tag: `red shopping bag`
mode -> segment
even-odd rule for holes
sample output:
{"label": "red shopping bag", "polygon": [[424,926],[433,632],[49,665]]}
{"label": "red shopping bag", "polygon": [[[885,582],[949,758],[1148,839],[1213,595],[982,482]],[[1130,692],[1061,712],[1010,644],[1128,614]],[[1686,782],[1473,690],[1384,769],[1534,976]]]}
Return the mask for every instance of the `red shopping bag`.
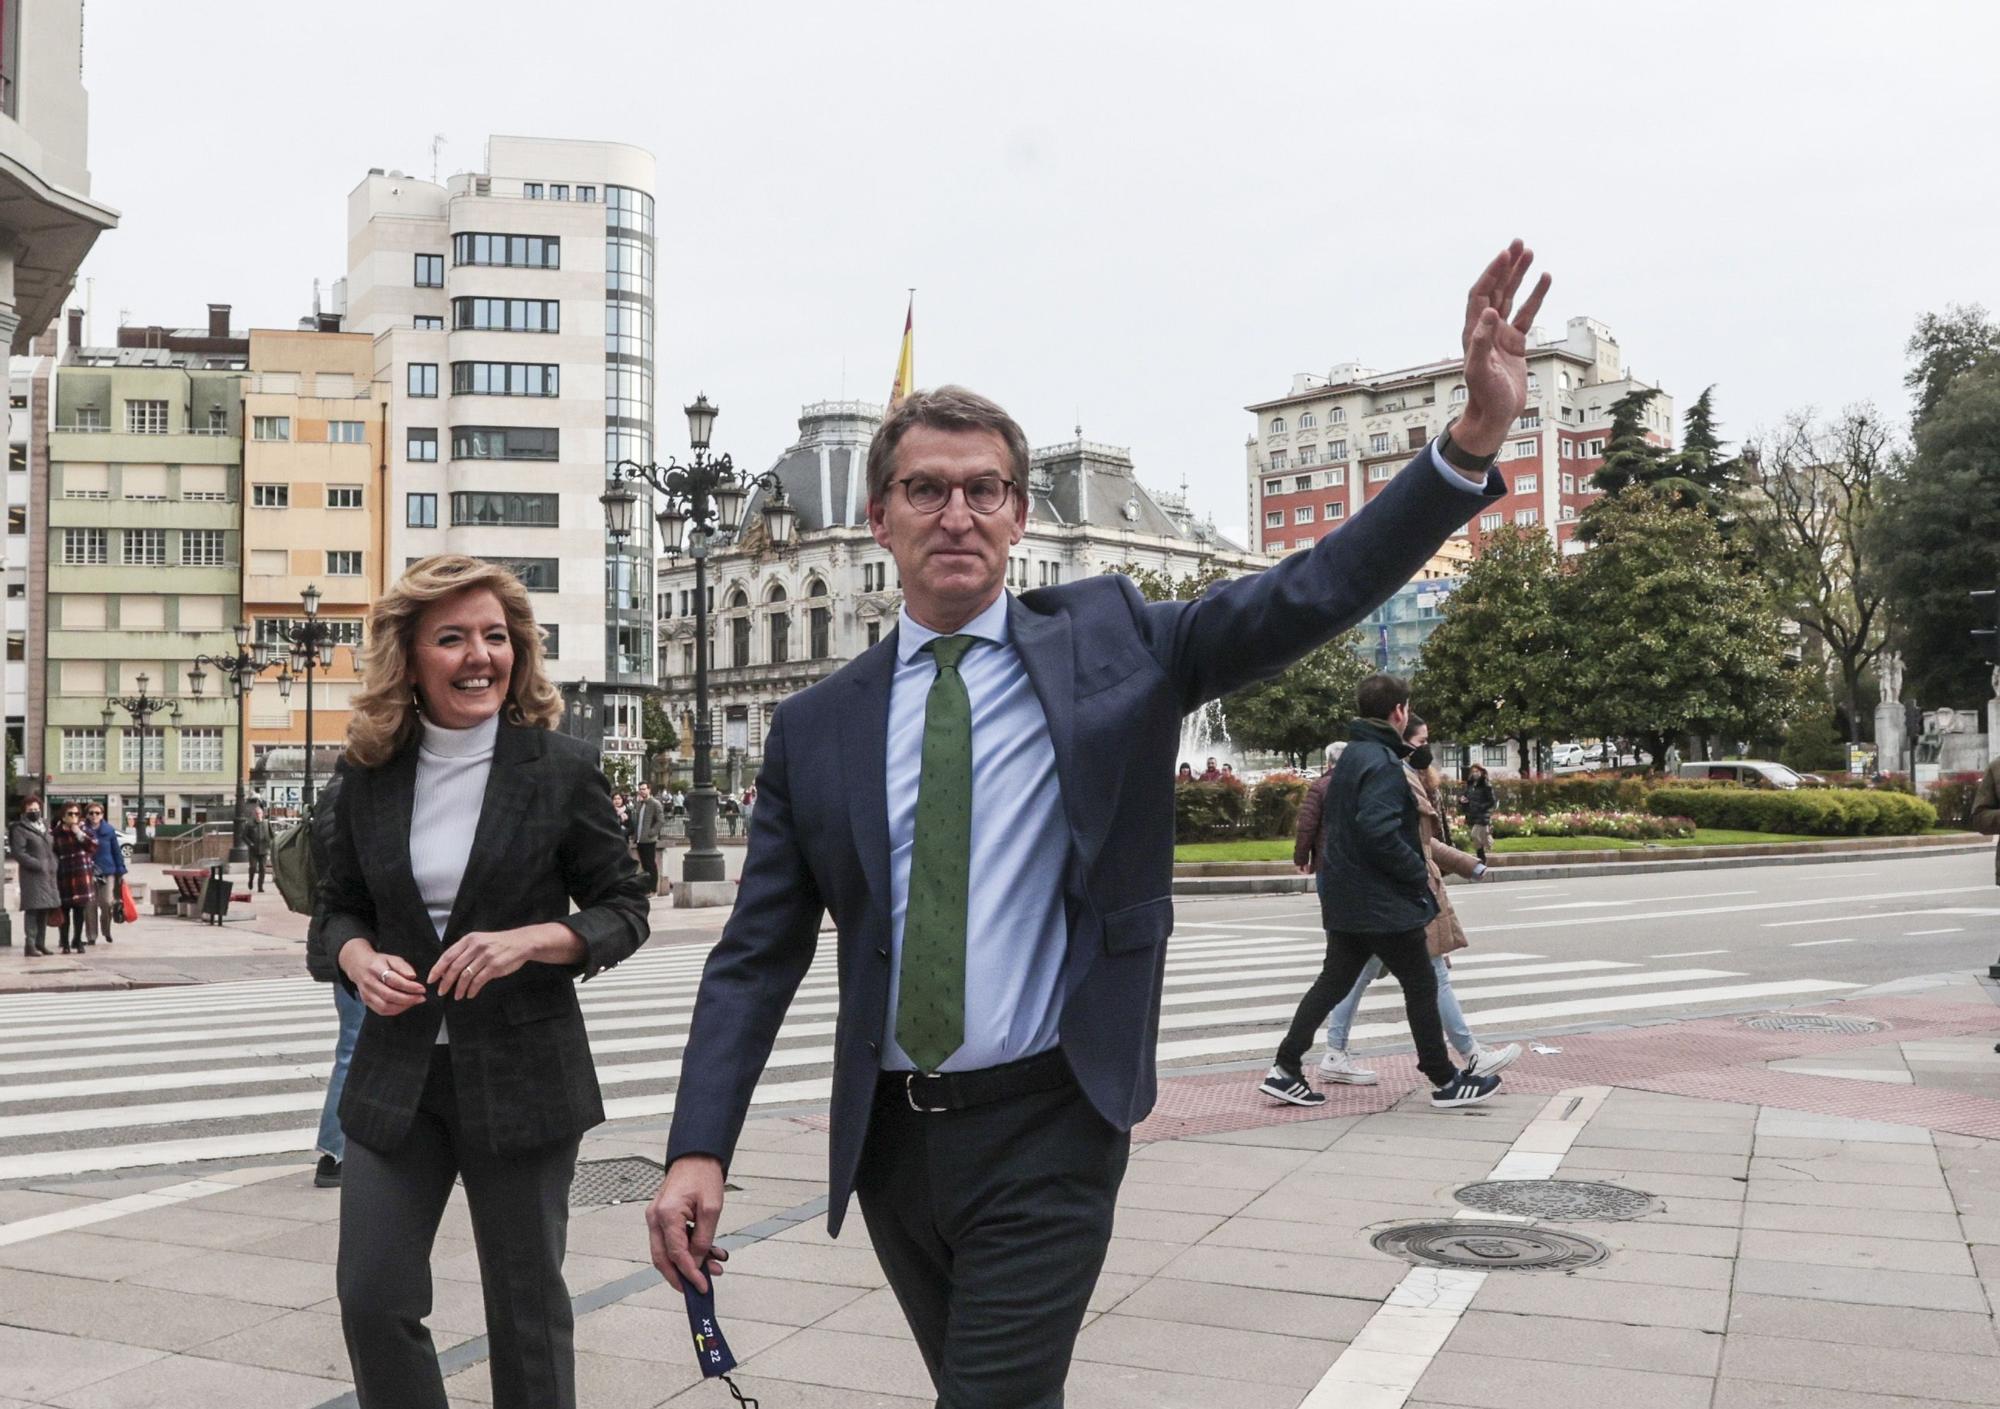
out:
{"label": "red shopping bag", "polygon": [[139,914],[130,886],[122,876],[119,882],[122,920],[125,924],[135,924]]}

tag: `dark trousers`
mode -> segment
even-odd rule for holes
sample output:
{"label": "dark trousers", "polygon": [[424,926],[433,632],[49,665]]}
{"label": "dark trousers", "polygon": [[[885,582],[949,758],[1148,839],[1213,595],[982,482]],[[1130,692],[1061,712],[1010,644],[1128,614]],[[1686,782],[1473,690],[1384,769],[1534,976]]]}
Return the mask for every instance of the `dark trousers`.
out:
{"label": "dark trousers", "polygon": [[46,911],[36,910],[23,910],[23,954],[39,951],[46,954]]}
{"label": "dark trousers", "polygon": [[1071,1081],[1060,1089],[1014,1097],[960,1111],[919,1114],[898,1094],[877,1098],[856,1186],[872,1243],[920,1348],[936,1388],[938,1409],[1060,1409],[1074,1343],[1107,1251],[1117,1194],[1126,1167],[1131,1139],[1101,1118]]}
{"label": "dark trousers", "polygon": [[259,892],[265,888],[268,858],[267,854],[252,851],[248,859],[248,876],[246,884],[253,885]]}
{"label": "dark trousers", "polygon": [[1350,992],[1370,957],[1379,958],[1401,987],[1409,1026],[1417,1048],[1419,1068],[1435,1086],[1452,1078],[1457,1069],[1446,1047],[1437,1001],[1437,984],[1423,928],[1396,933],[1327,932],[1327,950],[1322,970],[1300,1003],[1290,1027],[1277,1052],[1277,1065],[1296,1073],[1319,1028],[1333,1008]]}
{"label": "dark trousers", "polygon": [[658,890],[657,855],[658,842],[638,842],[636,844],[640,869],[646,880],[649,894],[655,894]]}
{"label": "dark trousers", "polygon": [[67,904],[63,907],[60,934],[61,944],[66,947],[73,946],[79,949],[86,943],[85,906]]}
{"label": "dark trousers", "polygon": [[579,1144],[575,1139],[532,1151],[501,1155],[462,1139],[448,1051],[441,1045],[433,1058],[412,1130],[396,1151],[384,1153],[349,1139],[345,1150],[337,1276],[343,1328],[360,1409],[448,1409],[432,1337],[423,1323],[432,1308],[431,1248],[456,1176],[463,1177],[480,1266],[495,1409],[575,1409],[573,1315],[562,1273],[568,1217],[567,1201]]}

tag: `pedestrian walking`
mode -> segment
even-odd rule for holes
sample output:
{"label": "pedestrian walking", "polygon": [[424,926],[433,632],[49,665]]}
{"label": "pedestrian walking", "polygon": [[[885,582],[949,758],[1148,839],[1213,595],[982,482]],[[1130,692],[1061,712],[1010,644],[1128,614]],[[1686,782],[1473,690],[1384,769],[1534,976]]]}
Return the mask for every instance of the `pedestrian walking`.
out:
{"label": "pedestrian walking", "polygon": [[60,940],[62,952],[82,954],[86,943],[86,916],[94,900],[94,842],[85,834],[79,805],[68,802],[60,807],[51,838],[56,858],[58,887],[62,903]]}
{"label": "pedestrian walking", "polygon": [[85,808],[85,830],[96,846],[93,861],[93,902],[86,912],[87,927],[94,917],[96,933],[108,944],[113,942],[115,925],[123,916],[122,884],[128,868],[117,829],[107,818],[102,804],[90,803]]}
{"label": "pedestrian walking", "polygon": [[665,817],[662,803],[652,795],[650,784],[642,781],[637,786],[637,802],[634,809],[633,834],[638,853],[638,866],[645,879],[648,896],[656,894],[658,889],[657,851],[665,829]]}
{"label": "pedestrian walking", "polygon": [[[2000,834],[2000,758],[1996,758],[1978,783],[1969,822],[1976,832],[1992,835]],[[1996,847],[1996,884],[2000,884],[2000,847]]]}
{"label": "pedestrian walking", "polygon": [[366,1006],[337,1115],[345,1135],[336,1284],[358,1409],[448,1409],[440,1368],[425,1319],[432,1309],[431,1246],[456,1180],[463,1181],[485,1293],[488,1358],[494,1409],[574,1409],[573,1309],[563,1275],[570,1191],[581,1136],[605,1115],[573,980],[591,977],[632,954],[648,937],[647,899],[614,814],[595,748],[555,730],[563,699],[545,672],[541,636],[527,591],[504,565],[448,554],[420,560],[371,606],[362,665],[367,686],[354,697],[321,890],[324,945],[348,990]]}
{"label": "pedestrian walking", "polygon": [[20,902],[23,918],[23,957],[48,957],[51,952],[46,947],[46,925],[50,912],[60,913],[61,903],[56,856],[39,796],[31,795],[25,799],[20,813],[9,829],[9,848],[17,866]]}
{"label": "pedestrian walking", "polygon": [[247,849],[249,870],[248,883],[254,885],[256,892],[265,891],[267,869],[272,845],[272,829],[261,805],[253,803],[242,827],[242,839]]}
{"label": "pedestrian walking", "polygon": [[[1486,874],[1485,862],[1452,846],[1446,836],[1440,803],[1442,782],[1434,763],[1425,722],[1413,715],[1404,729],[1404,742],[1412,748],[1404,770],[1417,806],[1431,884],[1439,912],[1426,928],[1426,942],[1437,984],[1439,1014],[1449,1045],[1460,1054],[1465,1068],[1480,1076],[1493,1074],[1512,1064],[1521,1055],[1518,1044],[1486,1049],[1475,1040],[1452,986],[1449,954],[1467,947],[1468,941],[1443,878],[1445,871],[1476,882]],[[1354,986],[1332,1012],[1327,1027],[1327,1051],[1316,1068],[1322,1079],[1342,1084],[1373,1085],[1378,1074],[1354,1063],[1346,1050],[1352,1026],[1366,988],[1384,971],[1381,960],[1371,956]]]}
{"label": "pedestrian walking", "polygon": [[1458,428],[1418,454],[1339,534],[1191,601],[1143,602],[1128,578],[1104,573],[1014,596],[1005,578],[1029,517],[1029,448],[1019,425],[993,402],[956,386],[907,395],[886,413],[867,455],[870,528],[896,560],[904,593],[893,631],[833,676],[785,699],[767,724],[750,839],[734,913],[707,961],[685,1049],[662,1187],[647,1215],[654,1264],[674,1287],[707,1288],[730,1163],[761,1069],[832,912],[840,964],[826,1219],[836,1235],[857,1193],[870,1238],[944,1407],[1058,1409],[1078,1332],[1108,1250],[1133,1127],[1152,1107],[1164,956],[1172,924],[1173,769],[1185,714],[1270,673],[1364,617],[1502,488],[1491,461],[1525,402],[1526,336],[1544,284],[1506,321],[1529,256],[1517,243],[1492,264],[1467,303],[1467,411]]}
{"label": "pedestrian walking", "polygon": [[1482,863],[1486,861],[1492,846],[1491,820],[1497,804],[1496,794],[1486,769],[1482,764],[1473,763],[1468,772],[1462,805],[1475,855]]}
{"label": "pedestrian walking", "polygon": [[1400,984],[1421,1070],[1432,1086],[1432,1106],[1442,1109],[1473,1105],[1491,1098],[1499,1078],[1460,1070],[1451,1059],[1444,1037],[1426,930],[1439,913],[1417,803],[1403,763],[1412,751],[1401,735],[1410,718],[1408,682],[1377,673],[1361,682],[1347,746],[1325,792],[1325,839],[1316,879],[1327,946],[1322,970],[1301,1001],[1260,1090],[1275,1099],[1303,1106],[1322,1105],[1327,1098],[1303,1077],[1302,1062],[1321,1021],[1354,986],[1371,956],[1379,959]]}
{"label": "pedestrian walking", "polygon": [[[331,985],[338,1026],[331,1070],[323,1103],[316,1145],[315,1187],[323,1188],[341,1187],[347,1140],[338,1113],[366,1009],[361,999],[339,980],[339,972],[326,943],[327,910],[323,885],[316,894],[306,938],[306,965],[311,978]],[[317,876],[326,876],[344,776],[337,772],[332,780],[318,792],[308,838]]]}

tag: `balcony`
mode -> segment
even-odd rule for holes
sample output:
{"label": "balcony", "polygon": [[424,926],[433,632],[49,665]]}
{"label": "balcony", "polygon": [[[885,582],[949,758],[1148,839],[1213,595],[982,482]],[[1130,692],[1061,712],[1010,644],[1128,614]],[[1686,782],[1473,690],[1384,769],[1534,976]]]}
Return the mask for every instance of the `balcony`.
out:
{"label": "balcony", "polygon": [[[772,686],[802,688],[832,674],[847,663],[844,659],[827,658],[790,661],[778,664],[765,663],[739,667],[723,667],[711,663],[709,675],[711,690],[734,688],[738,690],[759,691]],[[671,692],[691,692],[693,688],[693,673],[677,671],[662,673],[661,685]]]}

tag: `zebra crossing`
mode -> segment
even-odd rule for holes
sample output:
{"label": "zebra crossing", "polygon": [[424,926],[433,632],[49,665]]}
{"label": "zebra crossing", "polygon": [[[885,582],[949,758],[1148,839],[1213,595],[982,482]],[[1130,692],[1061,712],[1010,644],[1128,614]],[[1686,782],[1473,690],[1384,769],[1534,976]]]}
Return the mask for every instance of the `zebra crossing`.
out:
{"label": "zebra crossing", "polygon": [[[337,1023],[329,988],[302,977],[174,989],[0,998],[0,1182],[217,1159],[309,1152],[313,1146]],[[1856,985],[1822,979],[1764,981],[1724,968],[1622,958],[1556,958],[1496,947],[1454,955],[1454,985],[1473,1027],[1494,1033],[1828,994]],[[1163,1067],[1244,1060],[1269,1054],[1319,965],[1324,943],[1315,928],[1250,920],[1182,923],[1169,945],[1158,1047]],[[645,951],[581,988],[582,1005],[611,1119],[670,1115],[705,949],[688,946]],[[832,938],[827,936],[790,1010],[754,1101],[765,1108],[824,1100],[829,1093],[837,989]],[[1408,1041],[1397,987],[1385,977],[1364,997],[1354,1043]]]}

